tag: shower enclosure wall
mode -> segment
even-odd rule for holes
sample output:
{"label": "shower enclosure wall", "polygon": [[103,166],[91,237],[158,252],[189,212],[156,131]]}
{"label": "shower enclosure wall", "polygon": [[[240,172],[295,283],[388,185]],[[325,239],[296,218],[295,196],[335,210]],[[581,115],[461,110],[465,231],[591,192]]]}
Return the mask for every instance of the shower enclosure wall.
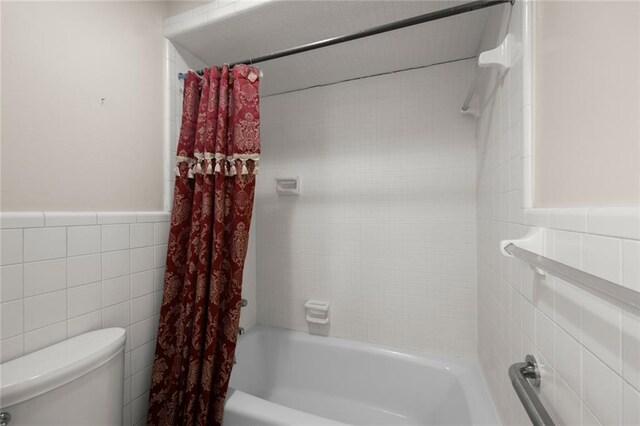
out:
{"label": "shower enclosure wall", "polygon": [[[284,59],[290,72],[277,61],[263,64],[261,111],[262,155],[250,244],[256,258],[247,260],[243,293],[250,305],[242,311],[241,326],[248,328],[257,323],[390,346],[446,357],[461,357],[474,362],[477,356],[476,169],[476,121],[473,115],[460,113],[461,105],[478,72],[476,54],[488,20],[501,21],[503,12],[489,9],[414,28],[403,34],[388,33],[354,46],[346,44]],[[167,145],[167,170],[171,170],[181,111],[182,92],[176,73],[203,68],[210,59],[193,55],[205,45],[195,12],[166,20],[165,32],[173,43],[167,42],[169,105],[166,126],[171,130]],[[304,302],[310,298],[331,302],[329,325],[309,327],[305,319]],[[398,3],[392,8],[379,3],[379,22],[362,22],[361,26],[383,23],[420,13],[415,4]],[[277,195],[275,177],[300,177],[301,193],[297,198]],[[409,62],[405,56],[392,54],[397,43],[407,43],[419,52]],[[343,24],[354,18],[348,6],[344,6]],[[209,19],[225,11],[208,6]],[[167,189],[172,187],[172,173],[167,173]],[[360,66],[349,55],[361,58],[366,66]],[[428,46],[415,45],[415,40],[428,40]],[[190,52],[188,39],[196,39]],[[366,59],[376,54],[376,61]]]}
{"label": "shower enclosure wall", "polygon": [[[256,216],[258,323],[306,331],[304,300],[315,299],[331,301],[331,320],[328,326],[318,327],[318,332],[340,337],[448,355],[474,357],[476,351],[475,162],[474,118],[459,113],[459,105],[473,79],[475,68],[473,59],[459,61],[262,98],[263,150],[261,174],[257,189]],[[280,176],[301,176],[302,194],[298,197],[281,197],[275,192],[274,179]]]}
{"label": "shower enclosure wall", "polygon": [[[263,64],[261,115],[262,150],[254,216],[255,271],[258,282],[244,282],[250,307],[257,309],[255,320],[243,310],[243,327],[256,323],[307,331],[304,304],[309,298],[331,302],[330,324],[311,330],[318,333],[444,355],[476,359],[476,306],[475,119],[460,112],[460,105],[475,78],[477,45],[489,13],[489,9],[419,26]],[[173,37],[185,46],[169,46],[172,67],[168,77],[178,115],[181,100],[180,83],[174,76],[188,68],[200,69],[205,63],[184,53],[190,39],[198,39],[192,51],[206,46],[194,16],[167,20],[168,33],[182,25]],[[357,26],[364,28],[441,8],[438,4],[376,3],[377,15],[370,11]],[[298,198],[277,195],[275,177],[300,177],[302,192]],[[347,7],[327,2],[323,12],[342,7],[344,16],[328,28],[337,28],[365,12],[356,2],[346,2]],[[427,47],[411,46],[420,54],[384,57],[383,46],[389,54],[399,42],[410,43],[415,39],[427,41]],[[296,72],[281,70],[280,60]],[[210,8],[209,14],[224,14],[224,10]],[[394,71],[376,75],[376,69]],[[248,260],[246,273],[253,274]],[[233,53],[241,59],[244,53]]]}

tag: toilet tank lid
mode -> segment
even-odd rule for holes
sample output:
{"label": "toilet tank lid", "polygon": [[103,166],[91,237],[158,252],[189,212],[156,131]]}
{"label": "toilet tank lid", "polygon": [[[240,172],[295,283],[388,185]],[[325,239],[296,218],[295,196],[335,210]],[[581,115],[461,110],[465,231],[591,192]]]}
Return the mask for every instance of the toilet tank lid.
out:
{"label": "toilet tank lid", "polygon": [[100,367],[117,355],[123,350],[126,338],[124,328],[107,328],[86,333],[7,362],[0,365],[0,404],[3,409],[33,398],[70,382]]}

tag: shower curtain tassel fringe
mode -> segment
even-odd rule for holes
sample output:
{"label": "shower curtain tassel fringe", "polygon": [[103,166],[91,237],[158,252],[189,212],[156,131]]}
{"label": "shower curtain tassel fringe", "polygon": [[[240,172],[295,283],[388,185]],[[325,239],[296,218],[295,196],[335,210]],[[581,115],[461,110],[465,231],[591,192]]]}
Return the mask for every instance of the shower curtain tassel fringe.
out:
{"label": "shower curtain tassel fringe", "polygon": [[243,160],[242,162],[242,166],[241,173],[242,175],[246,175],[248,174],[248,170],[246,164],[246,160]]}
{"label": "shower curtain tassel fringe", "polygon": [[194,173],[197,174],[202,174],[203,172],[202,168],[201,163],[202,162],[198,161],[194,169]]}
{"label": "shower curtain tassel fringe", "polygon": [[237,175],[237,171],[236,169],[235,162],[236,161],[232,162],[230,167],[229,170],[229,176],[233,176]]}

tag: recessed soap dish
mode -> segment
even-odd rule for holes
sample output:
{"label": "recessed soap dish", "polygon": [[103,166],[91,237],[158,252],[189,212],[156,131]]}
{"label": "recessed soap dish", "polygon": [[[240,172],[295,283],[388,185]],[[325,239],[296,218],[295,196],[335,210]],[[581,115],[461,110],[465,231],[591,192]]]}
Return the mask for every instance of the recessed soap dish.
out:
{"label": "recessed soap dish", "polygon": [[300,195],[300,181],[299,177],[289,177],[287,178],[276,178],[276,188],[278,195],[293,195],[297,196]]}

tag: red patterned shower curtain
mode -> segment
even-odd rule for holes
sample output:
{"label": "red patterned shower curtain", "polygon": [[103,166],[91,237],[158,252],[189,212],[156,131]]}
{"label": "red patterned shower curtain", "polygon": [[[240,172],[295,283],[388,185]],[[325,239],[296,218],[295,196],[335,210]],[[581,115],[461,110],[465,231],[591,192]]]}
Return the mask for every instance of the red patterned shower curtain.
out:
{"label": "red patterned shower curtain", "polygon": [[205,69],[202,78],[192,72],[188,73],[184,87],[182,124],[178,146],[174,199],[164,281],[164,292],[160,316],[147,419],[147,425],[220,425],[233,362],[239,324],[243,267],[246,255],[260,148],[259,137],[259,69],[239,64],[230,71],[226,65],[221,68]]}

